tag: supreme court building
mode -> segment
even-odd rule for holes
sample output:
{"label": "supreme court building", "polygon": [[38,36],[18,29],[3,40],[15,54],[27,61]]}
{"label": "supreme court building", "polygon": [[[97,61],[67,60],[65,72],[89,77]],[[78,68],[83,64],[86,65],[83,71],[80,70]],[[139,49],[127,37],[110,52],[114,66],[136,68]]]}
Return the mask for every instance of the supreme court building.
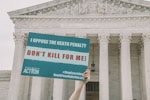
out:
{"label": "supreme court building", "polygon": [[53,34],[72,37],[89,38],[90,40],[90,45],[89,64],[88,66],[91,70],[91,79],[89,83],[87,83],[83,90],[81,95],[80,100],[150,100],[150,2],[141,0],[54,0],[45,3],[26,8],[21,9],[14,11],[8,13],[15,26],[14,38],[15,42],[15,49],[13,63],[13,69],[11,74],[11,78],[8,96],[8,100],[67,100],[74,90],[78,84],[78,81],[57,79],[25,76],[21,76],[21,72],[28,33],[33,32],[49,34]]}

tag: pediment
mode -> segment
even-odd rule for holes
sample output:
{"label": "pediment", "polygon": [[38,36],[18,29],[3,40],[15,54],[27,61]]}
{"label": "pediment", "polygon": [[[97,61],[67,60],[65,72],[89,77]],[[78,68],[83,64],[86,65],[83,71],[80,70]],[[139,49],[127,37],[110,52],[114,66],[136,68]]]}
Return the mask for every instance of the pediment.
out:
{"label": "pediment", "polygon": [[142,14],[150,15],[150,3],[145,1],[139,2],[138,2],[135,0],[56,0],[52,1],[38,5],[22,9],[14,11],[7,13],[11,16],[18,16],[16,15],[22,16],[26,15],[33,16],[39,16],[37,15],[44,16],[49,16],[58,15],[63,16],[68,15],[66,16],[77,15],[114,15],[129,15],[138,14],[138,15]]}

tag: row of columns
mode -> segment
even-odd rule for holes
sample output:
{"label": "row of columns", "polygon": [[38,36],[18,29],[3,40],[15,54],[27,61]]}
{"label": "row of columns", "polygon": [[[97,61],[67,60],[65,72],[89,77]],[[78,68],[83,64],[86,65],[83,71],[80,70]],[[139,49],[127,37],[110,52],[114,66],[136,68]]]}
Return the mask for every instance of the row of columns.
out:
{"label": "row of columns", "polygon": [[[120,67],[121,75],[121,100],[133,100],[132,89],[131,69],[130,49],[130,42],[131,34],[124,34],[120,36],[121,48],[120,62],[121,68]],[[108,47],[109,35],[100,35],[99,38],[99,53],[100,51],[99,60],[99,91],[100,89],[99,96],[99,100],[109,100],[109,78],[108,61]],[[149,63],[150,56],[150,52],[149,54],[150,48],[150,35],[143,35],[144,49],[144,73],[145,77],[144,78],[145,84],[144,84],[146,88],[145,89],[145,99],[143,100],[150,100],[150,66],[149,68],[150,62]]]}
{"label": "row of columns", "polygon": [[[8,97],[8,100],[29,100],[28,96],[29,90],[29,84],[30,78],[25,76],[20,75],[22,67],[23,59],[25,48],[24,41],[26,37],[23,35],[19,34],[15,34],[15,49],[13,65],[13,70],[11,75],[11,79]],[[131,72],[131,68],[130,51],[130,40],[131,34],[122,34],[121,36],[120,34],[121,50],[120,60],[121,62],[121,100],[131,100],[133,99],[132,94]],[[99,55],[99,82],[99,100],[109,100],[109,75],[108,54],[109,34],[98,34],[99,40]],[[144,51],[144,70],[145,90],[146,99],[144,100],[150,100],[150,66],[149,68],[150,63],[149,58],[150,60],[150,52],[149,54],[150,48],[150,34],[145,34],[147,35],[143,35]],[[45,97],[42,97],[42,86],[46,80],[39,78],[33,78],[32,80],[32,84],[30,100],[41,100]],[[54,100],[63,100],[63,80],[58,79],[54,79],[53,99]],[[85,100],[85,86],[81,94],[80,100]],[[80,35],[77,37],[87,37],[84,35]],[[76,87],[78,84],[78,82],[76,82]]]}

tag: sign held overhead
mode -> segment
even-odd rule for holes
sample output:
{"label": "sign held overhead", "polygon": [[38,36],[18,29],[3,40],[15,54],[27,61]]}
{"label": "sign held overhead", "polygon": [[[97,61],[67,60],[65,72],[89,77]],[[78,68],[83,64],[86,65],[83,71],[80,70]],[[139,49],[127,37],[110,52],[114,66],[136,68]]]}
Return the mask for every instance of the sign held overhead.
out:
{"label": "sign held overhead", "polygon": [[21,74],[23,75],[34,76],[44,77],[57,78],[67,79],[76,80],[84,80],[83,75],[82,77],[83,72],[87,69],[89,56],[89,52],[90,40],[86,38],[81,38],[69,37],[53,35],[37,33],[30,32],[28,38],[28,40],[25,53],[24,58],[23,66]]}

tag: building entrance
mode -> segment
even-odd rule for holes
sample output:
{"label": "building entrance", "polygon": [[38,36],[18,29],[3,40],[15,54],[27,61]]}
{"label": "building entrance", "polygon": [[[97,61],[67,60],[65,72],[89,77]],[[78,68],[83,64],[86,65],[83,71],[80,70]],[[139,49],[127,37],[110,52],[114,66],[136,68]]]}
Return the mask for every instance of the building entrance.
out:
{"label": "building entrance", "polygon": [[99,82],[88,82],[86,85],[86,100],[99,100]]}

